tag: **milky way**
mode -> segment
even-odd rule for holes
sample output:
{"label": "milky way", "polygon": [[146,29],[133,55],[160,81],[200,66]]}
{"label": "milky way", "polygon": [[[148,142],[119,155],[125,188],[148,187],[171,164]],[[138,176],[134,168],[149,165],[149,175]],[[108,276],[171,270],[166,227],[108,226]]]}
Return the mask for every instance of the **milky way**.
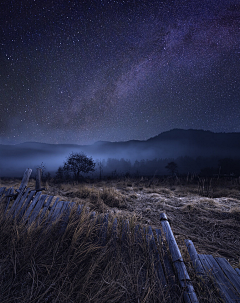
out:
{"label": "milky way", "polygon": [[0,143],[16,143],[28,141],[87,144],[102,140],[117,141],[135,139],[143,140],[174,128],[210,130],[216,132],[240,132],[240,7],[239,0],[210,0],[142,1],[138,0],[120,1],[65,1],[20,0],[2,2],[0,20],[1,27],[0,112]]}

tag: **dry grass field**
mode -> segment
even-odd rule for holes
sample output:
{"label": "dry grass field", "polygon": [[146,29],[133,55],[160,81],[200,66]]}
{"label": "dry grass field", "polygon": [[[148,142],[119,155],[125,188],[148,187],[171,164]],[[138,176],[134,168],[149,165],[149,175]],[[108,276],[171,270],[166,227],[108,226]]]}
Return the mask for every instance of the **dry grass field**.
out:
{"label": "dry grass field", "polygon": [[[66,232],[61,238],[58,234],[58,224],[50,231],[42,228],[25,230],[23,226],[17,226],[12,222],[1,219],[1,229],[0,240],[1,246],[0,283],[2,291],[0,302],[177,302],[181,302],[182,296],[180,290],[174,290],[174,295],[170,289],[161,290],[161,284],[155,275],[151,263],[144,270],[148,278],[144,289],[138,289],[138,280],[143,274],[140,264],[142,260],[147,260],[148,251],[145,246],[136,248],[134,241],[129,238],[129,243],[125,257],[120,254],[121,248],[109,242],[104,249],[98,245],[92,245],[92,238],[97,237],[94,227],[89,225],[89,215],[77,220],[72,216]],[[200,302],[221,302],[216,291],[201,288],[190,266],[190,260],[183,239],[191,239],[199,253],[204,253],[226,258],[233,267],[240,267],[240,186],[237,180],[221,179],[213,182],[208,198],[199,194],[199,188],[197,182],[191,182],[187,180],[154,178],[150,180],[146,178],[134,179],[126,178],[117,180],[86,180],[82,183],[56,184],[52,181],[46,182],[43,193],[56,196],[65,201],[73,201],[80,205],[84,205],[86,209],[93,210],[99,213],[107,213],[121,220],[128,218],[132,225],[138,222],[141,226],[150,225],[154,228],[160,228],[159,214],[165,212],[169,219],[173,232],[191,276]],[[19,188],[20,180],[8,180],[2,179],[0,186]],[[29,183],[30,188],[34,189],[35,182],[32,178]],[[122,258],[128,258],[128,263]]]}

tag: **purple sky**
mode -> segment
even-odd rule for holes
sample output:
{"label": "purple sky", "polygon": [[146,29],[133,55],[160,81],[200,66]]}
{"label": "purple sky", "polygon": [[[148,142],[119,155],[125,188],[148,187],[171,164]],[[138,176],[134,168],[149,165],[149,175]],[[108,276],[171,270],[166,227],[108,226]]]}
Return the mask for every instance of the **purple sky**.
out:
{"label": "purple sky", "polygon": [[240,132],[240,0],[210,0],[142,1],[138,0],[114,1],[65,1],[30,0],[14,1],[2,1],[0,20],[1,27],[0,112],[0,143],[11,144],[27,141],[86,144],[101,140],[117,141],[135,139],[143,140],[174,128],[210,130],[216,132]]}

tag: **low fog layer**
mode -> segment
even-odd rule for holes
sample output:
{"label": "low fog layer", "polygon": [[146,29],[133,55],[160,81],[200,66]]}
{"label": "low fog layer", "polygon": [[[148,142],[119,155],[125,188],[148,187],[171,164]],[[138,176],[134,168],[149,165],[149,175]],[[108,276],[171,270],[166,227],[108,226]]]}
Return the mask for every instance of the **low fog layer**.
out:
{"label": "low fog layer", "polygon": [[195,130],[182,130],[176,129],[161,134],[148,140],[144,141],[110,142],[97,142],[91,145],[52,144],[36,143],[33,142],[14,145],[0,145],[0,177],[20,177],[28,166],[33,169],[43,164],[48,172],[54,173],[63,163],[71,152],[83,152],[88,156],[92,156],[93,160],[121,159],[131,160],[132,166],[135,161],[159,159],[174,159],[186,156],[193,158],[200,157],[208,157],[231,158],[239,157],[240,153],[240,133],[213,133],[209,131]]}

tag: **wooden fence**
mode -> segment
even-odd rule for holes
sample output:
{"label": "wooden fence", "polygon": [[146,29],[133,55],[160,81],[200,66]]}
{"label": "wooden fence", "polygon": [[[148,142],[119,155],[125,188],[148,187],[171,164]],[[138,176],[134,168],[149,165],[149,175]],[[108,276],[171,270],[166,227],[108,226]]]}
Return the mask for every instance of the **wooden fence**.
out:
{"label": "wooden fence", "polygon": [[207,283],[208,278],[212,278],[214,282],[216,287],[219,291],[222,298],[225,302],[231,303],[236,302],[240,302],[240,268],[233,269],[227,260],[223,258],[215,257],[211,255],[202,254],[198,254],[191,240],[185,240],[186,245],[188,249],[189,254],[191,258],[193,266],[197,274],[202,281],[202,283]]}
{"label": "wooden fence", "polygon": [[[32,169],[26,169],[19,189],[14,192],[13,188],[6,189],[5,187],[0,188],[0,201],[1,205],[4,210],[4,216],[12,218],[18,223],[24,224],[27,226],[34,224],[46,224],[50,226],[60,218],[62,223],[61,232],[65,232],[71,211],[74,209],[76,215],[80,215],[83,210],[83,206],[70,201],[60,201],[59,198],[42,194],[41,187],[39,180],[35,190],[30,190],[27,186],[29,178],[31,174]],[[161,228],[153,230],[151,226],[145,228],[145,235],[147,243],[153,259],[155,269],[163,287],[168,286],[172,289],[178,285],[182,289],[184,296],[184,301],[188,303],[197,303],[198,299],[195,292],[179,249],[167,218],[166,214],[162,213],[160,216]],[[202,255],[198,255],[191,241],[186,239],[187,247],[197,274],[203,277],[211,272],[216,281],[216,285],[220,290],[220,294],[225,302],[240,302],[240,270],[234,270],[225,259]],[[127,240],[129,225],[129,221],[118,222],[117,217],[111,222],[108,214],[102,215],[97,215],[94,211],[90,214],[99,223],[99,243],[104,246],[109,238],[116,239],[117,229],[121,231],[121,238],[123,250],[125,245],[127,245]],[[142,241],[138,224],[135,227],[135,237],[136,241]],[[163,257],[161,257],[157,248],[160,244],[163,250]],[[111,226],[110,236],[107,227]]]}

